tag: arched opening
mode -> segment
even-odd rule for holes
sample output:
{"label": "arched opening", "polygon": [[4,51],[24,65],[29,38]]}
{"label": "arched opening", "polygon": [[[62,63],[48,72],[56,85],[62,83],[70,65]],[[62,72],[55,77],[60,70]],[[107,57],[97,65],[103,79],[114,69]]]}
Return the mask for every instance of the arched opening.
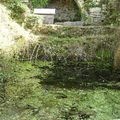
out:
{"label": "arched opening", "polygon": [[51,0],[48,5],[47,7],[50,8],[55,8],[56,9],[55,22],[59,22],[74,21],[80,21],[81,19],[81,14],[79,9],[74,1],[75,0]]}

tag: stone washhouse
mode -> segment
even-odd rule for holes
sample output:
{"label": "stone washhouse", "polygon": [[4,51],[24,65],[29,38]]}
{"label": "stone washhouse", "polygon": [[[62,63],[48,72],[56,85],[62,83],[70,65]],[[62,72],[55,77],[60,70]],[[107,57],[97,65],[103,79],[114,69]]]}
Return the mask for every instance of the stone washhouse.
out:
{"label": "stone washhouse", "polygon": [[34,12],[34,14],[40,15],[43,19],[43,23],[46,24],[53,24],[53,23],[57,24],[74,25],[72,24],[76,25],[74,24],[80,25],[81,23],[81,15],[79,10],[76,4],[73,0],[66,0],[68,1],[62,0],[53,0],[45,7],[47,8],[38,8],[36,9],[35,7]]}
{"label": "stone washhouse", "polygon": [[[82,14],[85,14],[86,15],[88,19],[87,24],[95,25],[100,24],[104,17],[103,17],[102,13],[102,9],[99,7],[97,7],[89,8],[89,12],[84,9],[83,6],[84,3],[83,0],[51,0],[51,2],[49,2],[49,4],[45,7],[47,8],[34,8],[34,14],[36,14],[42,17],[43,21],[43,24],[55,24],[53,23],[61,25],[80,26],[85,24],[83,23],[87,22],[82,18]],[[23,2],[27,4],[30,1],[28,0],[22,0]]]}
{"label": "stone washhouse", "polygon": [[47,8],[55,8],[56,9],[55,22],[59,22],[72,21],[80,21],[81,19],[81,15],[78,7],[74,1],[75,0],[50,0],[52,1],[48,4]]}

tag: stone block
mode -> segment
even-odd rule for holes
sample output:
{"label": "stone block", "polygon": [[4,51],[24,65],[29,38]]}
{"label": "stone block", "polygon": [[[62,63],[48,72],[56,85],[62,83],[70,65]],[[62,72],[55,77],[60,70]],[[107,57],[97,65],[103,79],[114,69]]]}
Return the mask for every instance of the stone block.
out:
{"label": "stone block", "polygon": [[42,17],[43,21],[43,24],[53,24],[54,22],[55,9],[34,9],[34,14],[36,14]]}
{"label": "stone block", "polygon": [[39,15],[42,17],[43,23],[44,24],[53,24],[54,22],[54,15]]}

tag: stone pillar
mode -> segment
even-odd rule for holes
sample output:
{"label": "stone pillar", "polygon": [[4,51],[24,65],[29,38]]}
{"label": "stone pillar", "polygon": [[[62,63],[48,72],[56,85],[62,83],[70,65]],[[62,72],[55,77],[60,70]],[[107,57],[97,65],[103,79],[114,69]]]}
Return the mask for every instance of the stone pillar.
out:
{"label": "stone pillar", "polygon": [[93,7],[95,8],[90,8],[89,12],[90,11],[91,24],[96,24],[96,25],[101,23],[102,19],[102,11],[100,7]]}

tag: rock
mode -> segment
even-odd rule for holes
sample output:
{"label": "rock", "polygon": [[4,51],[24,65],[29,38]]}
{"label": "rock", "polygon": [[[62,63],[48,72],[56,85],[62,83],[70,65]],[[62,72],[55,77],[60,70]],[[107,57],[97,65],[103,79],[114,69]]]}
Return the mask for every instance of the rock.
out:
{"label": "rock", "polygon": [[114,68],[116,69],[120,69],[120,44],[115,51],[114,54]]}

